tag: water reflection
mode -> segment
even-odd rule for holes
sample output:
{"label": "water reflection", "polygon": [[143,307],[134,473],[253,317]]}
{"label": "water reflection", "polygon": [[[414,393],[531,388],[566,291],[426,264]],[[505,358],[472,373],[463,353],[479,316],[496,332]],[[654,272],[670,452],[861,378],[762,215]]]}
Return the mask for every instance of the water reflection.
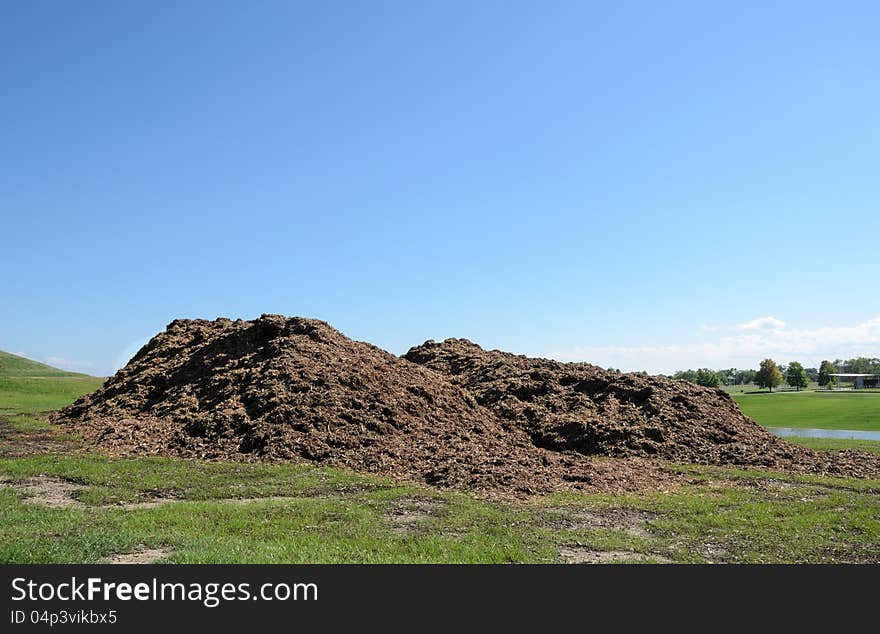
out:
{"label": "water reflection", "polygon": [[789,437],[794,436],[798,437],[817,438],[854,439],[861,440],[871,440],[880,441],[880,431],[843,430],[806,428],[770,427],[767,429],[774,434],[781,437]]}

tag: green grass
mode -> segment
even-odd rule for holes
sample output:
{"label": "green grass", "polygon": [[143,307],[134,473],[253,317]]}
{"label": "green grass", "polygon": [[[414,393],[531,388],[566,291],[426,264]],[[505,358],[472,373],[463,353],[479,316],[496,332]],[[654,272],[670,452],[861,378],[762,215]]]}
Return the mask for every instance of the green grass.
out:
{"label": "green grass", "polygon": [[876,453],[880,453],[880,441],[865,440],[822,438],[794,437],[786,437],[786,440],[818,451],[837,451],[847,449],[854,449]]}
{"label": "green grass", "polygon": [[[722,385],[720,387],[732,395],[754,393],[764,393],[770,391],[753,384],[747,384],[743,385]],[[796,391],[795,389],[785,384],[773,389],[773,393],[781,392]],[[819,389],[820,386],[815,382],[810,382],[807,388],[801,389],[812,390]]]}
{"label": "green grass", "polygon": [[0,377],[37,377],[88,376],[82,374],[65,371],[16,355],[2,351],[0,351]]}
{"label": "green grass", "polygon": [[53,410],[67,405],[83,394],[93,391],[103,384],[104,379],[90,376],[32,377],[0,377],[0,414],[10,414]]}
{"label": "green grass", "polygon": [[[0,472],[10,486],[0,487],[0,562],[95,562],[111,555],[149,548],[167,548],[167,561],[182,563],[317,562],[535,563],[559,561],[560,548],[575,548],[626,553],[621,559],[691,563],[711,561],[742,562],[781,562],[880,561],[880,482],[810,477],[704,467],[681,467],[689,479],[677,491],[639,495],[559,495],[516,501],[486,501],[462,494],[444,493],[347,472],[292,465],[222,464],[170,459],[113,460],[96,456],[39,456],[0,460]],[[14,486],[33,477],[56,476],[76,485],[77,508],[52,509],[25,502],[27,491]],[[631,513],[637,518],[623,525],[584,522],[585,511],[590,517]],[[149,501],[159,494],[175,500],[157,507],[122,507],[120,501]],[[395,521],[407,509],[419,511],[408,524]],[[251,498],[238,503],[229,498]]]}
{"label": "green grass", "polygon": [[872,392],[823,392],[804,391],[800,392],[731,394],[744,413],[763,425],[771,427],[813,428],[860,430],[880,430],[880,393]]}
{"label": "green grass", "polygon": [[[0,380],[0,401],[19,414],[0,414],[0,563],[45,563],[96,562],[116,554],[161,548],[166,561],[181,563],[360,563],[459,563],[554,563],[581,552],[610,561],[737,562],[880,562],[880,482],[693,466],[669,466],[682,480],[669,491],[634,495],[556,495],[523,499],[495,500],[401,484],[385,478],[308,465],[223,463],[156,457],[122,459],[86,454],[76,439],[63,435],[42,417],[27,413],[61,406],[100,383],[100,379],[4,377]],[[38,486],[55,490],[55,508],[41,504]]]}

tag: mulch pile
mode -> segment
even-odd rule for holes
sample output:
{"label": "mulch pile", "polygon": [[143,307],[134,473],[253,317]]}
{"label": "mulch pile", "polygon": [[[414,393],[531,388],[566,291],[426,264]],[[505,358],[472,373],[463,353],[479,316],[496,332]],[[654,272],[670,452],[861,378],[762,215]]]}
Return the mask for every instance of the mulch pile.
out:
{"label": "mulch pile", "polygon": [[257,320],[175,320],[100,389],[61,411],[55,421],[73,428],[89,442],[118,455],[171,455],[210,459],[308,461],[448,488],[525,493],[570,489],[619,491],[661,488],[670,477],[656,457],[681,462],[757,466],[837,475],[880,476],[880,457],[858,452],[818,454],[776,438],[744,416],[726,393],[661,378],[611,372],[586,364],[566,364],[485,350],[465,340],[429,341],[399,358],[372,345],[351,340],[322,321],[265,314]]}

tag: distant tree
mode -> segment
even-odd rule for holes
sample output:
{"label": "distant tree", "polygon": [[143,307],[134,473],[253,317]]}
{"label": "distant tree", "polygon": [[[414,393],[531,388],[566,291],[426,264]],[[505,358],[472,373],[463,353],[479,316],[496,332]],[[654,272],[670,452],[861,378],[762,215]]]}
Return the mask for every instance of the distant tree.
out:
{"label": "distant tree", "polygon": [[743,385],[750,384],[754,382],[754,378],[756,373],[755,370],[748,369],[750,370],[741,370],[736,373],[736,383]]}
{"label": "distant tree", "polygon": [[845,372],[870,374],[880,372],[880,359],[863,357],[857,357],[846,362],[847,368]]}
{"label": "distant tree", "polygon": [[707,368],[697,369],[695,381],[698,385],[708,387],[718,387],[721,382],[716,372]]}
{"label": "distant tree", "polygon": [[817,382],[818,376],[818,368],[805,368],[805,372],[807,376],[808,382]]}
{"label": "distant tree", "polygon": [[769,388],[772,393],[772,388],[781,384],[783,380],[782,374],[774,361],[768,358],[762,361],[759,369],[755,376],[755,384],[763,388]]}
{"label": "distant tree", "polygon": [[808,384],[807,375],[802,365],[798,362],[792,362],[787,365],[786,379],[787,383],[798,391],[802,388],[806,388]]}
{"label": "distant tree", "polygon": [[683,380],[694,383],[696,383],[697,379],[697,373],[693,370],[690,369],[676,372],[673,376],[674,379]]}
{"label": "distant tree", "polygon": [[827,386],[832,381],[830,374],[838,373],[837,367],[831,361],[823,360],[820,365],[817,380],[818,384],[823,387]]}

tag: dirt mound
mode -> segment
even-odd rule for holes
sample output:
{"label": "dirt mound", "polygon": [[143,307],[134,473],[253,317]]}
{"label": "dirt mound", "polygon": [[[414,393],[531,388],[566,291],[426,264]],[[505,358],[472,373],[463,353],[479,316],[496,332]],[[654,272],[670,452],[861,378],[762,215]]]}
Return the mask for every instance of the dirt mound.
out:
{"label": "dirt mound", "polygon": [[880,457],[860,452],[816,453],[778,438],[746,416],[725,391],[661,377],[615,372],[585,363],[565,363],[486,350],[465,339],[449,339],[441,343],[430,341],[409,351],[403,358],[441,373],[476,397],[476,401],[510,424],[527,432],[537,446],[557,451],[571,450],[585,455],[657,457],[677,462],[722,465],[743,465],[841,475],[880,476]]}
{"label": "dirt mound", "polygon": [[586,364],[568,364],[484,350],[466,340],[427,342],[399,358],[370,344],[352,341],[322,321],[265,314],[257,320],[175,320],[100,389],[61,411],[55,421],[74,428],[86,441],[117,454],[182,456],[229,460],[303,460],[443,487],[525,493],[569,489],[618,491],[665,487],[672,476],[655,457],[681,462],[760,466],[830,474],[880,476],[880,457],[855,453],[818,454],[778,439],[746,417],[724,392],[660,378],[611,372]]}
{"label": "dirt mound", "polygon": [[76,429],[88,441],[119,454],[154,454],[242,460],[305,460],[445,487],[530,492],[569,488],[624,490],[658,486],[663,478],[652,464],[619,464],[537,448],[523,429],[506,424],[444,375],[395,356],[367,343],[352,341],[322,321],[265,314],[258,320],[176,320],[148,343],[135,357],[100,389],[61,411],[55,420]]}

